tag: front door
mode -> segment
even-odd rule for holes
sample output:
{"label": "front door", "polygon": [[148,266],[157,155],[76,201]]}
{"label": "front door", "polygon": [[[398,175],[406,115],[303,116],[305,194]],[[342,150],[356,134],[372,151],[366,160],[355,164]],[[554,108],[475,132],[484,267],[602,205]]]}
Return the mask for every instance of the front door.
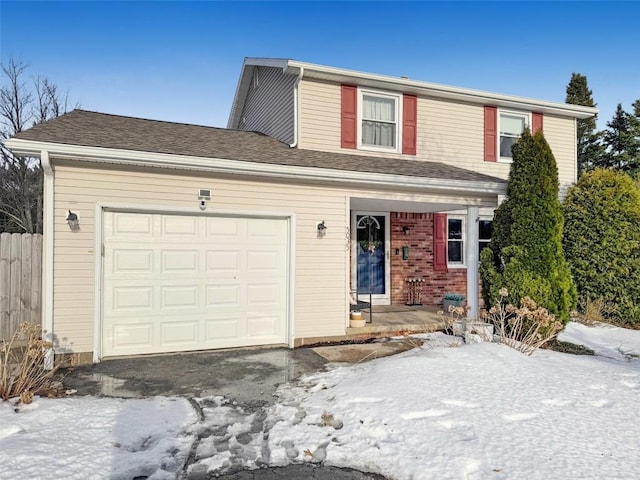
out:
{"label": "front door", "polygon": [[362,300],[367,300],[371,292],[374,303],[383,305],[391,303],[388,288],[390,281],[389,250],[390,246],[389,233],[389,214],[376,212],[352,212],[352,287],[356,288]]}

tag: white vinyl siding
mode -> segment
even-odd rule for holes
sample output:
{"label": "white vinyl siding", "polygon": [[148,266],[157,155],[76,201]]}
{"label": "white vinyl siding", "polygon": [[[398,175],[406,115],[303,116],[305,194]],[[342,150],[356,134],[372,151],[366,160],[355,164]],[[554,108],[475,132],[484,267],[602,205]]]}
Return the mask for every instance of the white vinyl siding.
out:
{"label": "white vinyl siding", "polygon": [[[303,78],[299,85],[299,129],[298,146],[303,149],[325,151],[344,151],[341,147],[341,90],[340,85],[319,81],[307,80]],[[374,155],[375,151],[366,153]]]}
{"label": "white vinyl siding", "polygon": [[[187,208],[200,215],[197,193],[200,188],[212,188],[212,200],[207,203],[207,213],[217,209],[236,212],[278,212],[295,214],[295,240],[295,314],[294,337],[299,338],[344,335],[345,329],[348,253],[345,247],[345,236],[349,222],[345,191],[302,185],[222,179],[218,176],[180,174],[166,170],[117,169],[65,166],[57,164],[55,168],[54,327],[61,347],[58,351],[93,352],[94,318],[94,243],[96,202],[154,208]],[[80,230],[72,233],[65,221],[68,208],[79,214]],[[324,219],[329,230],[323,238],[317,238],[316,224]]]}
{"label": "white vinyl siding", "polygon": [[[401,153],[346,149],[341,149],[341,92],[339,84],[303,79],[300,85],[300,122],[299,147],[304,149],[337,152],[377,157],[394,158],[440,162],[507,180],[510,167],[508,162],[484,162],[484,107],[480,105],[419,96],[417,110],[417,155],[402,155]],[[569,185],[576,181],[575,119],[553,115],[544,115],[543,121],[545,137],[549,143],[557,161],[562,198]]]}
{"label": "white vinyl siding", "polygon": [[256,67],[252,81],[250,85],[240,119],[238,128],[241,130],[261,132],[289,144],[294,141],[294,85],[297,79],[296,75],[285,75],[281,68],[269,67]]}
{"label": "white vinyl siding", "polygon": [[545,115],[543,120],[544,124],[543,128],[545,137],[550,146],[556,160],[558,171],[560,186],[560,197],[564,199],[569,186],[577,181],[577,163],[576,165],[577,151],[575,125],[575,120],[556,116]]}

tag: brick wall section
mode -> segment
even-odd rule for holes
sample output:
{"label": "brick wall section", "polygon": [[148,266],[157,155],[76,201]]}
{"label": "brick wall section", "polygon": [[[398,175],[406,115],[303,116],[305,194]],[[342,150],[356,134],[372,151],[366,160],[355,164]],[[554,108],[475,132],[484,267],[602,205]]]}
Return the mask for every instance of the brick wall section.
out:
{"label": "brick wall section", "polygon": [[[391,240],[391,304],[404,304],[407,300],[406,278],[424,278],[422,304],[430,306],[440,306],[444,293],[451,292],[461,293],[466,296],[466,268],[451,269],[447,272],[433,272],[433,214],[426,213],[391,212],[390,216]],[[403,246],[409,246],[409,257],[406,261],[402,259],[402,250]],[[406,236],[403,230],[404,225],[411,229]]]}

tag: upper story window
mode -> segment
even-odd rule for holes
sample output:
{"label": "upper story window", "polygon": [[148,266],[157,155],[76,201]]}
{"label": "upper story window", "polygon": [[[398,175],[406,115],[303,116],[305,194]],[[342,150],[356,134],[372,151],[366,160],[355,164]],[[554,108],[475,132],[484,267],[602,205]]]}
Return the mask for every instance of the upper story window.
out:
{"label": "upper story window", "polygon": [[511,111],[500,109],[496,106],[484,105],[484,161],[491,162],[501,161],[509,163],[512,159],[511,147],[521,135],[525,127],[529,127],[532,134],[543,130],[543,113],[536,112]]}
{"label": "upper story window", "polygon": [[529,114],[514,112],[500,111],[499,116],[499,145],[500,159],[509,160],[512,158],[511,148],[523,132],[525,127],[529,125]]}
{"label": "upper story window", "polygon": [[360,90],[359,101],[359,147],[366,149],[378,149],[383,150],[398,151],[398,140],[400,137],[400,95],[396,95],[376,92],[365,90]]}
{"label": "upper story window", "polygon": [[418,96],[408,93],[396,93],[373,90],[352,85],[342,84],[341,89],[340,137],[340,148],[351,149],[357,149],[389,153],[398,153],[415,156],[417,152],[418,112]]}

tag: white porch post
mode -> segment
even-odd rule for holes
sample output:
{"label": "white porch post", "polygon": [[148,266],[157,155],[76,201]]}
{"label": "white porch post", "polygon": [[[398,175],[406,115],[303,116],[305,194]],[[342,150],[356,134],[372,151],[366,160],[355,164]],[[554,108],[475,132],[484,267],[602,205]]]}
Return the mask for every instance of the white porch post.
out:
{"label": "white porch post", "polygon": [[479,243],[479,207],[467,207],[466,238],[467,242],[466,249],[467,281],[467,305],[469,309],[467,316],[471,319],[477,319],[479,312],[479,297],[478,293],[479,271],[479,259],[478,255]]}

